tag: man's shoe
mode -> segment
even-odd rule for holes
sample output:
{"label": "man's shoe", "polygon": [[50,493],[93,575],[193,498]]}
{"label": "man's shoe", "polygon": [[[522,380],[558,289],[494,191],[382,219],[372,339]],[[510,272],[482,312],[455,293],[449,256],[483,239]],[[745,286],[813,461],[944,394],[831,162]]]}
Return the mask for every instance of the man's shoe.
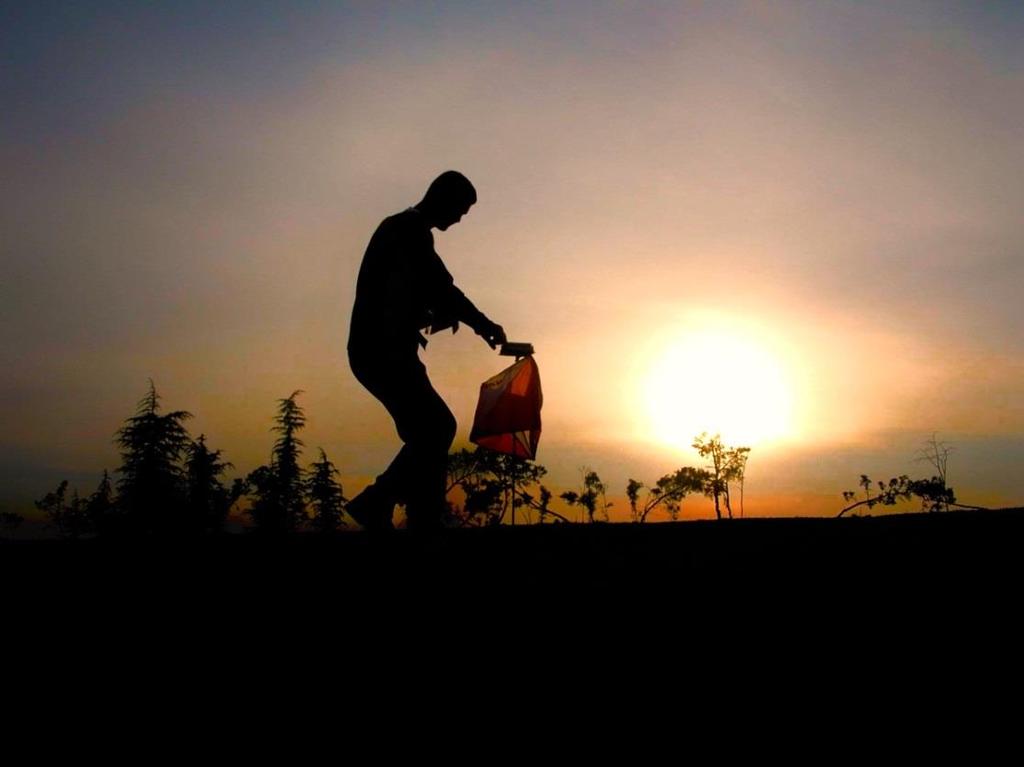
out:
{"label": "man's shoe", "polygon": [[443,530],[444,526],[441,514],[436,511],[431,511],[412,509],[406,507],[407,529],[418,533],[429,533]]}
{"label": "man's shoe", "polygon": [[380,499],[372,485],[347,503],[345,510],[358,524],[366,530],[372,532],[390,530],[394,529],[392,518],[394,505]]}

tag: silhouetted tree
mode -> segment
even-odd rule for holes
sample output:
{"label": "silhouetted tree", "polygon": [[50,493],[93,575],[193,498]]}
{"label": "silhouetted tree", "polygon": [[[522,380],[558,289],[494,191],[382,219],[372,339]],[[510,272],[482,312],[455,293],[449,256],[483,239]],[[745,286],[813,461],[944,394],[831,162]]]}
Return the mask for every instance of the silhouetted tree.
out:
{"label": "silhouetted tree", "polygon": [[937,434],[933,433],[931,437],[918,452],[917,460],[929,463],[935,469],[936,474],[932,479],[932,484],[925,489],[929,494],[925,502],[929,511],[937,511],[948,510],[951,503],[955,505],[955,498],[948,503],[943,499],[947,494],[952,496],[952,490],[948,488],[948,457],[955,449],[946,443],[937,439]]}
{"label": "silhouetted tree", "polygon": [[118,482],[118,502],[133,531],[167,530],[182,527],[181,508],[185,498],[185,480],[180,461],[189,444],[189,437],[183,422],[192,415],[185,411],[175,411],[160,415],[159,396],[151,379],[149,392],[139,403],[136,412],[117,433],[116,440],[121,449],[122,463],[118,470],[121,476]]}
{"label": "silhouetted tree", "polygon": [[68,498],[68,480],[62,481],[54,491],[46,494],[43,498],[34,502],[36,508],[45,513],[51,524],[56,527],[59,535],[75,539],[94,532],[101,531],[104,521],[113,508],[113,497],[109,475],[105,470],[103,477],[96,491],[86,499],[82,499],[76,489],[72,489],[70,500]]}
{"label": "silhouetted tree", "polygon": [[7,534],[14,534],[24,521],[24,516],[13,512],[2,512],[0,515],[0,530],[2,530]]}
{"label": "silhouetted tree", "polygon": [[535,501],[531,495],[527,493],[523,494],[525,501],[538,511],[538,524],[545,524],[549,515],[559,522],[569,522],[564,516],[550,510],[550,502],[552,498],[552,494],[550,490],[541,484],[539,487],[539,498]]}
{"label": "silhouetted tree", "polygon": [[[515,520],[517,511],[525,513],[527,524],[532,523],[532,511],[537,510],[542,517],[554,516],[557,520],[560,516],[548,507],[551,497],[550,491],[540,483],[540,479],[548,472],[545,467],[535,462],[503,454],[498,454],[498,467],[504,476],[513,524]],[[536,499],[526,488],[538,486],[540,500]]]}
{"label": "silhouetted tree", "polygon": [[72,539],[76,539],[85,534],[91,532],[91,527],[86,510],[86,501],[81,498],[76,487],[72,493],[72,497],[66,511],[64,523],[65,531]]}
{"label": "silhouetted tree", "polygon": [[934,476],[928,479],[916,480],[911,480],[911,493],[922,499],[922,510],[930,512],[949,510],[951,506],[957,506],[963,508],[981,508],[964,506],[957,503],[956,497],[952,488],[947,487],[945,478],[940,476]]}
{"label": "silhouetted tree", "polygon": [[608,509],[613,505],[606,498],[606,488],[597,473],[588,467],[584,467],[582,471],[583,475],[583,486],[580,492],[570,491],[562,493],[560,497],[571,506],[578,506],[585,510],[589,522],[602,521],[609,521]]}
{"label": "silhouetted tree", "polygon": [[303,392],[297,389],[289,397],[278,400],[278,413],[272,430],[279,435],[272,449],[271,463],[257,468],[247,476],[247,482],[256,498],[249,512],[258,528],[270,532],[294,531],[302,526],[306,520],[303,472],[299,465],[302,442],[295,434],[305,426],[305,415],[295,399]]}
{"label": "silhouetted tree", "polygon": [[851,510],[865,506],[870,509],[877,505],[895,505],[899,500],[909,501],[914,495],[922,500],[922,511],[934,511],[955,506],[964,509],[984,511],[984,507],[966,505],[958,503],[953,489],[947,487],[944,480],[936,475],[928,479],[912,480],[906,474],[892,479],[887,483],[877,482],[877,495],[871,495],[872,483],[868,475],[861,475],[860,483],[866,498],[851,503],[857,496],[856,491],[846,491],[842,494],[848,505],[837,515],[841,517]]}
{"label": "silhouetted tree", "polygon": [[341,523],[341,516],[345,500],[342,487],[335,479],[339,472],[333,463],[328,458],[324,450],[319,448],[320,461],[313,463],[305,487],[306,497],[313,511],[312,527],[320,532],[334,532]]}
{"label": "silhouetted tree", "polygon": [[900,500],[910,500],[913,490],[912,481],[905,475],[890,479],[888,484],[878,481],[878,495],[872,495],[872,482],[867,475],[862,474],[858,483],[864,491],[865,499],[853,502],[857,495],[856,491],[844,491],[843,497],[850,504],[840,511],[838,516],[841,517],[848,512],[860,507],[865,506],[870,509],[877,505],[894,505]]}
{"label": "silhouetted tree", "polygon": [[[722,517],[720,505],[720,498],[728,493],[728,480],[726,450],[719,435],[710,438],[705,432],[695,438],[693,446],[702,457],[710,459],[709,474],[703,492],[714,501],[716,517],[719,521]],[[728,513],[731,519],[731,508]]]}
{"label": "silhouetted tree", "polygon": [[112,483],[108,471],[104,469],[101,481],[94,492],[86,501],[85,514],[89,525],[96,533],[101,535],[108,531],[114,522],[114,517],[116,509]]}
{"label": "silhouetted tree", "polygon": [[63,479],[54,491],[48,493],[41,499],[34,501],[35,507],[46,515],[49,520],[57,529],[61,535],[65,535],[66,515],[67,511],[66,502],[66,496],[69,482]]}
{"label": "silhouetted tree", "polygon": [[284,517],[279,500],[279,493],[275,473],[270,465],[261,465],[249,473],[245,479],[249,494],[253,496],[253,500],[247,512],[251,517],[257,530],[283,532],[286,528]]}
{"label": "silhouetted tree", "polygon": [[36,508],[45,513],[50,521],[57,529],[60,535],[75,538],[79,537],[84,531],[85,523],[84,507],[77,490],[73,490],[71,500],[67,499],[68,481],[64,479],[53,492],[46,494],[43,499],[35,501]]}
{"label": "silhouetted tree", "polygon": [[[485,463],[484,452],[479,450],[471,451],[464,448],[448,455],[446,470],[446,501],[448,509],[449,524],[456,526],[483,526],[492,524],[492,519],[500,519],[500,509],[492,513],[492,504],[497,507],[496,500],[501,494],[492,480],[489,467]],[[461,490],[464,495],[463,505],[459,506],[447,500],[455,489]],[[493,498],[481,504],[481,495],[485,488],[489,488],[494,484]]]}
{"label": "silhouetted tree", "polygon": [[190,443],[186,452],[185,467],[187,482],[187,508],[190,525],[195,532],[222,532],[230,508],[245,491],[244,482],[236,479],[230,488],[224,487],[220,478],[232,464],[220,460],[222,450],[210,450],[205,443],[205,435],[201,434],[198,439]]}
{"label": "silhouetted tree", "polygon": [[877,482],[878,494],[872,495],[873,483],[867,475],[862,474],[858,483],[864,494],[864,498],[858,501],[856,491],[844,491],[843,496],[848,505],[839,512],[839,518],[859,507],[872,508],[877,505],[893,505],[900,500],[909,500],[913,495],[921,499],[923,511],[931,512],[948,510],[952,507],[967,510],[986,510],[985,507],[969,505],[958,502],[954,490],[948,484],[947,463],[953,448],[940,441],[934,433],[918,453],[917,460],[929,463],[938,472],[930,478],[913,480],[906,475],[890,479],[888,483]]}
{"label": "silhouetted tree", "polygon": [[[634,522],[641,523],[645,521],[647,514],[655,507],[652,505],[642,509],[638,507],[640,490],[644,488],[644,484],[637,480],[631,478],[628,480],[626,492],[630,505],[632,518]],[[649,490],[649,495],[654,491]]]}
{"label": "silhouetted tree", "polygon": [[648,488],[646,496],[641,504],[640,492],[646,485],[634,479],[629,479],[626,491],[630,504],[633,521],[639,523],[645,522],[649,514],[659,507],[663,507],[674,522],[678,517],[682,499],[690,493],[703,492],[710,478],[710,474],[704,470],[691,467],[684,467],[671,474],[666,475],[659,479],[653,487]]}
{"label": "silhouetted tree", "polygon": [[737,482],[740,489],[740,516],[744,518],[744,494],[745,472],[751,448],[747,447],[735,447],[727,449],[725,453],[726,465],[726,502],[731,518],[732,514],[729,489],[729,482]]}
{"label": "silhouetted tree", "polygon": [[714,499],[716,518],[721,519],[720,499],[724,500],[728,518],[733,519],[733,512],[731,504],[731,482],[740,483],[741,501],[741,516],[743,503],[743,491],[746,465],[751,449],[747,447],[728,447],[722,441],[720,435],[709,437],[705,431],[694,439],[693,446],[701,456],[710,460],[707,477],[703,491],[708,497]]}
{"label": "silhouetted tree", "polygon": [[[552,495],[539,481],[548,471],[542,465],[482,448],[471,452],[465,449],[449,454],[448,460],[446,493],[450,493],[459,487],[465,498],[462,508],[449,503],[450,523],[461,526],[485,526],[501,524],[510,510],[537,510],[543,520],[550,516],[560,519],[565,519],[547,506]],[[535,498],[527,489],[539,485],[539,499]]]}
{"label": "silhouetted tree", "polygon": [[[465,491],[468,486],[480,481],[491,470],[485,459],[485,452],[480,450],[470,451],[464,448],[448,455],[446,471],[446,494],[450,493],[457,488],[461,488]],[[488,454],[494,451],[487,451]]]}

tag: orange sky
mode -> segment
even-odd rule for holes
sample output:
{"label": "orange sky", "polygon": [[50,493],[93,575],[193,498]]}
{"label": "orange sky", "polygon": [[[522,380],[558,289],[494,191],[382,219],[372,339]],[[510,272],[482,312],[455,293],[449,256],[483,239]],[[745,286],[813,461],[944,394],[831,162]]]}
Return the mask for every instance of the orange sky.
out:
{"label": "orange sky", "polygon": [[[465,292],[516,339],[535,343],[546,398],[540,455],[557,489],[577,484],[581,466],[592,466],[620,497],[629,476],[649,481],[696,459],[651,418],[652,377],[666,358],[679,382],[681,425],[723,429],[722,395],[760,404],[751,413],[786,408],[774,439],[752,445],[746,504],[749,513],[834,513],[858,477],[924,473],[914,453],[933,430],[956,446],[950,479],[966,502],[1021,503],[1024,489],[1015,469],[1024,453],[1020,284],[1024,179],[1022,13],[1011,7],[953,3],[567,4],[544,8],[485,3],[403,4],[177,7],[20,10],[7,26],[15,52],[2,84],[15,116],[1,128],[3,256],[3,503],[22,504],[69,476],[86,492],[118,460],[110,438],[153,378],[167,405],[196,413],[191,424],[244,473],[267,459],[274,401],[302,388],[310,454],[323,445],[353,492],[383,467],[398,444],[387,414],[350,376],[344,351],[358,261],[379,219],[414,203],[437,172],[456,167],[475,181],[480,201],[458,227],[436,235],[437,249]],[[423,358],[460,422],[459,444],[465,444],[479,383],[505,364],[469,332],[434,339]],[[688,351],[724,333],[733,352],[709,363]]]}

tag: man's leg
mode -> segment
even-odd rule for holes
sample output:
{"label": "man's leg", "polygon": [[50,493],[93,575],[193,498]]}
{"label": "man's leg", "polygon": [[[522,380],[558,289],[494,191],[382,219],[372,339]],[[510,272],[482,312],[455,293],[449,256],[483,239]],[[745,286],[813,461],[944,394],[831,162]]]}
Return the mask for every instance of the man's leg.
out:
{"label": "man's leg", "polygon": [[431,389],[434,396],[426,398],[423,402],[422,419],[418,425],[419,431],[409,444],[413,462],[411,474],[412,483],[406,501],[406,512],[410,529],[426,530],[440,528],[446,511],[445,497],[448,453],[456,432],[456,421],[443,400]]}
{"label": "man's leg", "polygon": [[409,525],[413,529],[439,528],[445,509],[447,456],[456,432],[456,421],[450,410],[430,383],[423,365],[419,364],[415,372],[405,379],[397,392],[383,401],[395,421],[399,435],[405,444],[393,462],[378,480],[396,501],[405,503]]}
{"label": "man's leg", "polygon": [[[404,446],[386,470],[347,504],[346,511],[367,531],[393,530],[393,513],[396,502],[405,501],[399,485],[403,484],[404,466],[409,463],[408,449]],[[393,404],[402,399],[402,382],[412,380],[411,372],[419,361],[414,349],[410,354],[396,355],[382,354],[376,349],[356,353],[349,349],[350,366],[357,380],[392,413]]]}
{"label": "man's leg", "polygon": [[448,450],[454,438],[456,422],[448,407],[433,388],[418,357],[397,364],[372,367],[352,365],[357,377],[370,392],[382,402],[394,420],[399,435],[405,444],[388,467],[371,486],[349,504],[361,513],[370,505],[391,510],[396,502],[406,503],[410,528],[439,527],[445,507],[446,470]]}

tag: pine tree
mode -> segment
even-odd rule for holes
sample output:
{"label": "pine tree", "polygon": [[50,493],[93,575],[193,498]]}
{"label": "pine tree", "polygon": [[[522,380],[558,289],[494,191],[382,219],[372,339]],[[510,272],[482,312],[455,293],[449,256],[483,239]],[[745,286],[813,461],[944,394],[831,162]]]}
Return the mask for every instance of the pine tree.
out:
{"label": "pine tree", "polygon": [[115,506],[112,483],[108,471],[104,469],[102,478],[97,488],[87,500],[85,507],[85,515],[89,525],[97,534],[102,535],[109,529],[112,523]]}
{"label": "pine tree", "polygon": [[259,467],[249,474],[246,481],[252,487],[255,499],[249,512],[258,528],[268,532],[282,532],[293,531],[301,527],[306,520],[303,473],[298,461],[303,443],[295,434],[305,425],[305,415],[295,399],[303,391],[297,390],[288,397],[278,401],[278,413],[272,430],[280,434],[273,447],[270,464]]}
{"label": "pine tree", "polygon": [[185,467],[187,482],[187,503],[189,526],[197,532],[213,531],[221,532],[231,506],[245,490],[243,484],[236,480],[231,489],[225,488],[219,479],[225,470],[233,466],[230,462],[220,461],[221,450],[210,450],[205,444],[205,435],[201,434],[198,439],[189,445],[186,452]]}
{"label": "pine tree", "polygon": [[108,472],[104,471],[103,477],[96,491],[83,500],[76,489],[72,489],[70,501],[67,500],[68,480],[62,481],[54,491],[34,502],[37,509],[45,513],[60,535],[76,539],[86,534],[104,532],[114,505],[112,488]]}
{"label": "pine tree", "polygon": [[72,498],[65,511],[64,518],[64,532],[73,539],[77,539],[90,531],[89,521],[86,512],[86,502],[80,497],[77,489],[73,489]]}
{"label": "pine tree", "polygon": [[67,509],[65,500],[69,482],[63,479],[54,491],[46,494],[42,499],[34,501],[35,507],[46,515],[52,524],[57,527],[58,532],[62,535],[66,534],[66,517]]}
{"label": "pine tree", "polygon": [[188,434],[183,422],[192,415],[185,411],[175,411],[160,415],[159,396],[151,379],[149,392],[139,403],[136,412],[116,434],[116,441],[121,449],[122,463],[118,470],[121,476],[117,484],[120,505],[130,530],[138,532],[173,529],[181,525],[181,508],[185,495],[185,481],[180,461],[189,443]]}
{"label": "pine tree", "polygon": [[320,532],[334,532],[341,522],[342,507],[345,502],[342,487],[334,478],[339,472],[332,462],[328,460],[324,450],[320,447],[320,461],[312,463],[310,475],[305,484],[306,497],[313,509],[313,528]]}

